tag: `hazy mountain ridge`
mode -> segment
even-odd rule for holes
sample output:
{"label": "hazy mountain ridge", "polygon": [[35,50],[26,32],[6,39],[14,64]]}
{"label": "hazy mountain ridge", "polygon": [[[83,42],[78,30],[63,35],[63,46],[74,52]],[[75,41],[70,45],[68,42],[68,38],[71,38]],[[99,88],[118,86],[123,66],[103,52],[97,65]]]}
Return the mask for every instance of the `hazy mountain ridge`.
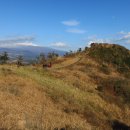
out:
{"label": "hazy mountain ridge", "polygon": [[1,47],[0,49],[0,53],[6,52],[8,53],[10,58],[13,59],[17,59],[15,58],[19,55],[22,55],[25,61],[26,60],[32,60],[36,58],[40,53],[44,53],[46,55],[51,52],[53,52],[57,53],[61,56],[62,56],[67,52],[59,50],[58,50],[51,48],[47,47],[33,46],[17,46],[13,47]]}

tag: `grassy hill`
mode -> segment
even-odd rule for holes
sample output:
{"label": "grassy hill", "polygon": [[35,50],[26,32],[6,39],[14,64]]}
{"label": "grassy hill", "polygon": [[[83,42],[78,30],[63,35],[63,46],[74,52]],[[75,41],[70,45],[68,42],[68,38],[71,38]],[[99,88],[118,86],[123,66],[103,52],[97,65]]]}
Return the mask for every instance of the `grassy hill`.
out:
{"label": "grassy hill", "polygon": [[89,55],[94,58],[97,59],[97,60],[102,62],[103,61],[111,64],[111,63],[121,67],[129,67],[130,69],[130,51],[124,47],[119,45],[113,44],[99,44],[101,43],[96,44],[94,44],[94,42],[89,50]]}
{"label": "grassy hill", "polygon": [[130,55],[129,51],[123,47],[116,45],[100,44],[96,44],[91,47],[85,51],[75,54],[71,56],[64,57],[57,59],[52,68],[48,69],[43,69],[42,67],[32,66],[25,66],[18,68],[14,65],[1,65],[0,68],[0,129],[19,130],[118,130],[118,127],[122,128],[122,130],[127,130],[130,125],[130,80],[129,82],[130,74],[130,68],[129,59]]}

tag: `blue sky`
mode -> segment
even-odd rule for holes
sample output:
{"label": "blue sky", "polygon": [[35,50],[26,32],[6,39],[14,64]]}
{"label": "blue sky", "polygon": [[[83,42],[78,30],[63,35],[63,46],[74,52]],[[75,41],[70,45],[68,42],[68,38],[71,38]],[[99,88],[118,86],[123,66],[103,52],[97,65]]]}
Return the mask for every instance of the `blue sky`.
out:
{"label": "blue sky", "polygon": [[103,42],[116,43],[124,46],[130,49],[130,0],[0,0],[0,46],[12,46],[17,44],[22,45],[35,45],[46,46],[55,48],[63,50],[75,50],[79,48],[79,47],[83,47],[87,46],[92,42]]}

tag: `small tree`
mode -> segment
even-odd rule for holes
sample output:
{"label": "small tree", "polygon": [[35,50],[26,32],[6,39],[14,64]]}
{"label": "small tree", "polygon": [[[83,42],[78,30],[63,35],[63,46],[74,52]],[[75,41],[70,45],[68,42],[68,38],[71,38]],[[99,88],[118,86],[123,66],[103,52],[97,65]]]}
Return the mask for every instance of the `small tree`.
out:
{"label": "small tree", "polygon": [[82,50],[82,48],[79,48],[77,52],[81,52]]}
{"label": "small tree", "polygon": [[23,63],[23,55],[22,57],[21,55],[17,57],[17,65],[18,67],[22,65]]}
{"label": "small tree", "polygon": [[52,55],[52,56],[56,58],[60,55],[57,53],[53,52]]}
{"label": "small tree", "polygon": [[7,63],[7,62],[9,59],[8,53],[6,52],[5,52],[0,56],[0,61],[1,59],[2,63]]}
{"label": "small tree", "polygon": [[73,51],[71,49],[69,52],[69,55],[72,55],[73,53]]}
{"label": "small tree", "polygon": [[53,57],[52,53],[48,53],[47,57],[50,61]]}
{"label": "small tree", "polygon": [[40,53],[39,58],[39,63],[42,64],[46,63],[46,58],[44,53]]}
{"label": "small tree", "polygon": [[89,50],[88,49],[88,47],[85,47],[85,51]]}
{"label": "small tree", "polygon": [[64,55],[64,57],[68,56],[69,54],[67,51]]}
{"label": "small tree", "polygon": [[71,49],[70,51],[66,52],[64,56],[67,57],[72,56],[76,53],[75,52],[74,53]]}
{"label": "small tree", "polygon": [[53,52],[52,53],[48,53],[47,57],[49,62],[54,61],[56,60],[59,55],[57,53]]}

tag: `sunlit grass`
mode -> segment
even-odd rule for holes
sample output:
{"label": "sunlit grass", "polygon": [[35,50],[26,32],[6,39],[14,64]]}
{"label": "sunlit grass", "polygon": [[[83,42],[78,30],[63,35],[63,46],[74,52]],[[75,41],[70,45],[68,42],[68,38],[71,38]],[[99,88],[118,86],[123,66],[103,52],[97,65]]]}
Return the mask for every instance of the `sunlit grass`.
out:
{"label": "sunlit grass", "polygon": [[[73,76],[68,77],[71,79],[61,80],[60,78],[54,77],[56,76],[51,74],[54,73],[51,69],[45,69],[38,67],[29,66],[25,66],[17,68],[17,66],[9,66],[3,65],[5,66],[0,66],[1,79],[3,77],[1,76],[6,76],[10,73],[14,74],[16,77],[20,77],[24,79],[25,80],[21,82],[28,82],[28,80],[31,80],[37,83],[40,87],[45,93],[48,98],[49,96],[51,100],[52,99],[55,104],[59,104],[63,111],[64,111],[70,115],[71,113],[75,113],[80,115],[85,116],[86,119],[89,118],[91,112],[91,123],[97,122],[100,124],[102,121],[115,119],[117,118],[122,119],[123,112],[124,113],[129,113],[129,109],[123,111],[120,107],[115,104],[111,104],[107,102],[100,97],[98,93],[95,89],[94,83],[90,83],[84,80],[84,82],[82,82],[78,83],[79,87],[75,87],[75,85],[71,81],[75,80]],[[77,80],[77,82],[82,79],[85,79],[85,74],[82,73],[84,72],[75,72],[80,75],[81,79]],[[13,88],[13,92],[11,89],[11,92],[17,95],[17,88]],[[80,84],[81,85],[85,85],[87,87],[85,89],[85,90],[80,88]],[[68,73],[69,75],[69,69],[68,71],[64,70],[60,71],[65,74]],[[130,120],[127,116],[127,120]],[[34,87],[32,82],[32,87]],[[89,83],[87,85],[84,83]],[[127,106],[124,108],[128,108]],[[89,79],[86,78],[88,81]],[[72,71],[71,74],[72,76]]]}
{"label": "sunlit grass", "polygon": [[[54,80],[52,77],[50,80],[46,77],[45,79],[43,72],[33,72],[32,68],[24,67],[18,68],[14,66],[0,66],[0,100],[0,112],[1,110],[0,117],[0,128],[6,128],[10,129],[12,126],[13,130],[17,130],[19,125],[22,126],[22,129],[28,128],[30,130],[34,129],[39,130],[42,124],[42,128],[47,129],[51,128],[51,129],[64,127],[67,125],[71,126],[75,128],[80,128],[84,129],[89,128],[89,125],[85,122],[86,121],[76,114],[68,114],[63,111],[59,108],[52,102],[50,97],[53,97],[52,93],[58,92],[58,87],[54,87],[48,88],[53,84]],[[63,90],[59,90],[59,94],[55,96],[58,96],[61,94],[62,97],[61,91]],[[39,73],[39,77],[38,79],[36,78]],[[68,88],[65,92],[69,92]],[[58,84],[59,82],[55,83]]]}
{"label": "sunlit grass", "polygon": [[[34,70],[33,68],[29,67],[23,67],[19,68],[14,68],[13,71],[17,73],[17,74],[28,78],[28,77],[42,85],[43,89],[47,92],[48,96],[49,96],[56,101],[62,102],[60,101],[67,101],[67,102],[73,105],[77,105],[82,113],[87,107],[87,109],[91,109],[93,111],[100,111],[105,110],[109,111],[109,107],[110,107],[108,103],[107,103],[100,97],[94,93],[92,93],[86,92],[74,87],[74,86],[56,78],[49,75],[50,72],[46,70],[43,70],[42,68]],[[121,110],[116,106],[114,104],[113,107],[117,107],[115,111],[115,109],[112,110],[115,114]],[[106,106],[107,104],[107,108]],[[119,111],[116,111],[117,110]],[[103,118],[103,115],[102,116]]]}

